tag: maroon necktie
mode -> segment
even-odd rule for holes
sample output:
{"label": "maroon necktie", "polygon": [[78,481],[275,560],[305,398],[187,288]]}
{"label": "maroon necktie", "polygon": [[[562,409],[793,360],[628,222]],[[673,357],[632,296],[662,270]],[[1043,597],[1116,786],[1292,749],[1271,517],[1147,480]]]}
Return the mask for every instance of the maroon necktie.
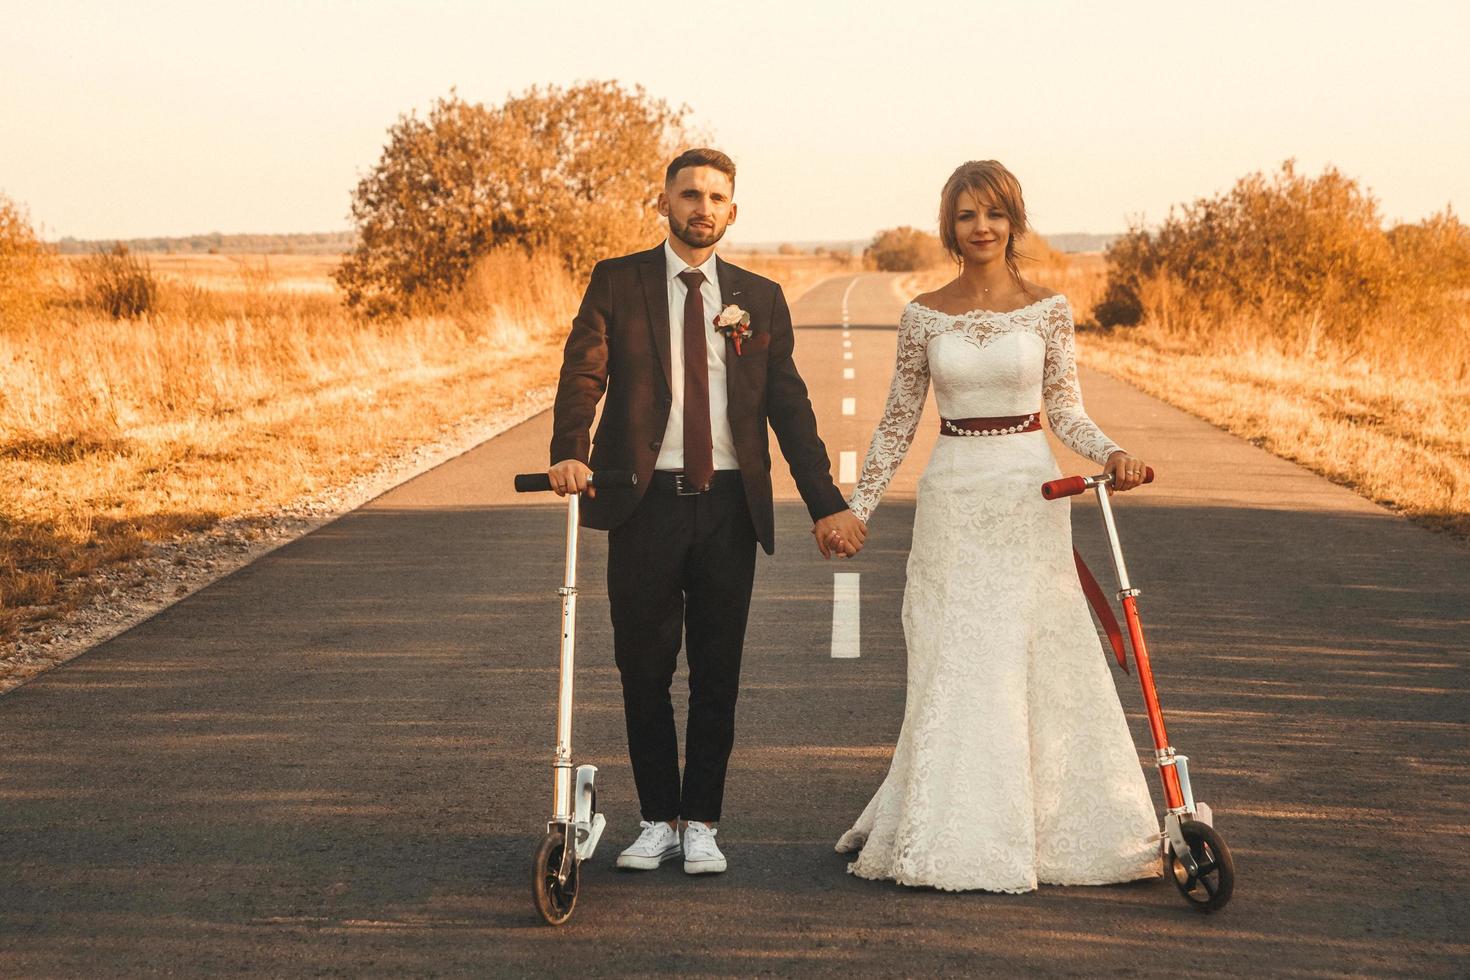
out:
{"label": "maroon necktie", "polygon": [[707,279],[698,269],[678,273],[687,290],[684,311],[684,380],[683,409],[684,469],[686,484],[698,489],[706,489],[711,482],[714,470],[710,419],[706,332],[700,287]]}

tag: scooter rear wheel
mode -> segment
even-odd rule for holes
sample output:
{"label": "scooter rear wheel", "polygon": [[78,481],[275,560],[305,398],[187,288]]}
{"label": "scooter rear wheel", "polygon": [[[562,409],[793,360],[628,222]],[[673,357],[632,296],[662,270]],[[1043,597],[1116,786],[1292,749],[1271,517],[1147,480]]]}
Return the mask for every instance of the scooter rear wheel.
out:
{"label": "scooter rear wheel", "polygon": [[569,919],[574,909],[578,895],[579,873],[578,863],[573,859],[566,883],[562,884],[559,879],[563,850],[566,845],[563,830],[551,829],[542,838],[535,856],[532,872],[533,895],[537,911],[548,924],[561,925]]}
{"label": "scooter rear wheel", "polygon": [[1211,912],[1220,909],[1230,900],[1233,890],[1234,874],[1233,859],[1223,839],[1213,827],[1200,821],[1186,820],[1180,824],[1180,830],[1197,866],[1195,873],[1191,875],[1170,844],[1165,855],[1165,869],[1186,901],[1199,912]]}

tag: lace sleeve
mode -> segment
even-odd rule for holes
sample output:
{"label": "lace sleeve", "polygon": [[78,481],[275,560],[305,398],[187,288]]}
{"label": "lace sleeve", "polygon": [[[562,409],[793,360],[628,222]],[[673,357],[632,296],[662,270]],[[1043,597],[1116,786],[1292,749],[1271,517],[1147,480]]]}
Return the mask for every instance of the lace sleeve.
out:
{"label": "lace sleeve", "polygon": [[911,304],[903,311],[898,330],[896,364],[883,416],[874,432],[850,506],[855,515],[866,523],[882,497],[893,475],[909,450],[921,416],[929,387],[929,374],[924,324]]}
{"label": "lace sleeve", "polygon": [[1104,434],[1084,411],[1076,367],[1074,327],[1069,305],[1065,301],[1052,305],[1048,315],[1045,363],[1043,379],[1043,401],[1050,426],[1060,441],[1073,451],[1103,465],[1110,454],[1121,448]]}

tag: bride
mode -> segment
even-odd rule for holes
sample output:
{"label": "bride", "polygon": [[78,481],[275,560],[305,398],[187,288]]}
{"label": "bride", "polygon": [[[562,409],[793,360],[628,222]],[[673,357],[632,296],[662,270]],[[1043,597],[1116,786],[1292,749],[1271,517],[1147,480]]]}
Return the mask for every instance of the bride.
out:
{"label": "bride", "polygon": [[866,523],[912,442],[932,379],[942,435],[919,482],[902,615],[908,656],[905,716],[888,775],[836,850],[860,853],[848,869],[857,876],[953,890],[1030,891],[1041,883],[1104,884],[1160,875],[1158,825],[1141,766],[1073,565],[1068,504],[1042,499],[1040,484],[1061,475],[1039,424],[1042,409],[1061,442],[1105,467],[1118,491],[1140,484],[1145,465],[1109,440],[1083,411],[1074,359],[1073,324],[1066,298],[1020,278],[1015,243],[1028,230],[1021,189],[1014,175],[994,160],[959,166],[942,189],[939,226],[944,246],[961,266],[956,279],[908,304],[900,320],[895,373],[884,413],[874,435],[850,506]]}

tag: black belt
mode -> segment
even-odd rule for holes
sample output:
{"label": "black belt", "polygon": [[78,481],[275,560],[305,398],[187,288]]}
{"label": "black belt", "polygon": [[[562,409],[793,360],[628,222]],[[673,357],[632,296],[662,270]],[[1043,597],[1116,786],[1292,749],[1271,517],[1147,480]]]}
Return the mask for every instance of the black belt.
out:
{"label": "black belt", "polygon": [[715,470],[708,487],[701,489],[686,485],[683,471],[654,471],[648,485],[650,491],[672,492],[678,496],[692,496],[712,490],[741,486],[740,470]]}

